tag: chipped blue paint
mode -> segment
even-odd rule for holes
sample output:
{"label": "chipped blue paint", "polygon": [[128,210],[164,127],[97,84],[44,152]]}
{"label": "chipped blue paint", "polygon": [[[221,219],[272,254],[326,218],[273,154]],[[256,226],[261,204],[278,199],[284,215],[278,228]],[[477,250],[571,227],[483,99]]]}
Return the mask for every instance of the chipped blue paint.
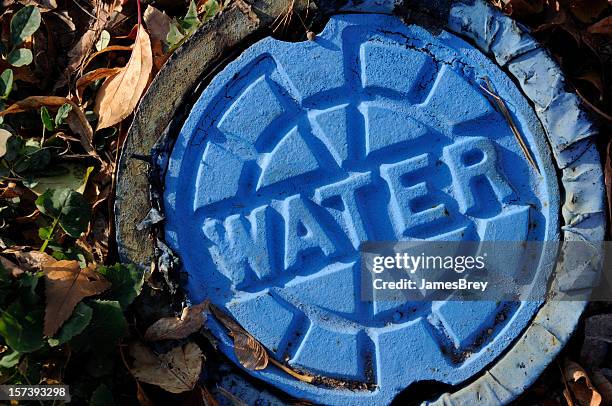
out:
{"label": "chipped blue paint", "polygon": [[[412,383],[430,379],[456,385],[479,374],[517,338],[539,310],[539,303],[504,304],[451,302],[395,304],[390,308],[358,301],[356,261],[358,243],[368,239],[483,239],[492,224],[498,240],[558,240],[559,199],[556,176],[542,129],[567,124],[546,102],[564,106],[565,98],[545,95],[546,87],[520,81],[527,96],[540,102],[534,110],[509,78],[477,49],[447,31],[433,34],[415,25],[407,26],[394,17],[378,15],[334,16],[316,41],[294,44],[265,39],[247,50],[215,78],[197,102],[183,128],[172,153],[166,179],[166,236],[189,272],[188,292],[193,302],[208,298],[224,307],[277,357],[288,360],[293,367],[327,377],[369,384],[372,389],[355,391],[302,384],[273,367],[250,373],[298,397],[328,404],[384,404]],[[461,32],[517,75],[544,76],[525,55],[535,54],[535,44],[505,17],[482,15],[492,10],[480,3],[452,8],[449,27],[471,28]],[[564,205],[565,233],[584,232],[586,220],[596,219],[590,230],[599,230],[597,192],[586,192],[578,171],[591,181],[598,172],[591,147],[571,148],[590,136],[588,122],[573,124],[585,135],[561,133],[552,145],[558,165],[571,171],[580,204]],[[490,78],[497,93],[506,100],[543,173],[540,178],[527,163],[507,124],[478,88],[484,76]],[[220,348],[235,361],[230,339],[213,319],[208,325],[220,341]],[[499,32],[488,39],[479,35],[480,25],[489,31],[492,22]],[[517,393],[504,387],[495,394],[509,399]],[[490,338],[478,344],[476,338],[491,328]],[[474,193],[469,179],[482,179]],[[581,155],[582,163],[576,162],[576,151],[591,151]]]}

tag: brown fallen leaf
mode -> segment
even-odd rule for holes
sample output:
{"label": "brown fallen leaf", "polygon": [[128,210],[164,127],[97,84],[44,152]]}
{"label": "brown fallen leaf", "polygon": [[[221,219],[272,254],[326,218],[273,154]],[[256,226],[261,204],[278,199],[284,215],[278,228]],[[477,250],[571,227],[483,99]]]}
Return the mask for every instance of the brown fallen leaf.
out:
{"label": "brown fallen leaf", "polygon": [[36,251],[24,251],[23,247],[19,248],[14,247],[5,250],[1,253],[14,255],[15,258],[19,266],[25,270],[31,272],[41,271],[45,265],[48,265],[57,262],[54,258],[44,252]]}
{"label": "brown fallen leaf", "polygon": [[533,16],[534,14],[538,14],[542,12],[544,8],[544,0],[503,0],[502,2],[504,3],[503,10],[508,14],[517,17]]}
{"label": "brown fallen leaf", "polygon": [[608,16],[593,24],[587,28],[587,31],[592,34],[612,34],[612,16]]}
{"label": "brown fallen leaf", "polygon": [[118,123],[130,115],[134,110],[148,83],[153,64],[150,38],[143,26],[140,25],[132,53],[128,62],[121,72],[114,76],[106,79],[97,94],[94,110],[99,119],[97,129],[106,128]]}
{"label": "brown fallen leaf", "polygon": [[246,368],[252,370],[261,370],[267,368],[269,358],[265,348],[247,332],[243,330],[234,330],[229,333],[232,337],[234,342],[234,351],[240,363]]}
{"label": "brown fallen leaf", "polygon": [[69,104],[72,108],[67,117],[66,122],[71,129],[75,134],[79,135],[82,147],[91,155],[97,156],[94,148],[92,144],[93,136],[93,131],[81,108],[69,99],[57,96],[30,96],[11,105],[0,113],[0,117],[10,114],[20,113],[30,110],[37,110],[44,106],[50,108],[56,109],[65,104]]}
{"label": "brown fallen leaf", "polygon": [[194,306],[184,308],[180,318],[174,317],[167,317],[159,319],[146,330],[144,337],[146,341],[153,341],[184,338],[200,329],[206,319],[204,312],[207,306],[207,301]]}
{"label": "brown fallen leaf", "polygon": [[218,321],[222,323],[228,330],[233,331],[243,330],[245,329],[241,326],[228,315],[224,312],[219,309],[218,307],[211,303],[208,303],[208,309]]}
{"label": "brown fallen leaf", "polygon": [[256,340],[242,327],[229,316],[212,304],[209,304],[208,307],[217,320],[221,322],[229,331],[229,335],[234,339],[234,351],[239,361],[245,368],[253,370],[261,370],[267,367],[269,359],[268,355],[264,347]]}
{"label": "brown fallen leaf", "polygon": [[119,0],[113,0],[108,2],[98,1],[95,2],[95,18],[91,19],[86,31],[81,35],[76,43],[68,53],[68,65],[64,73],[55,86],[56,89],[61,88],[67,84],[72,74],[83,68],[83,62],[91,52],[102,30],[113,24],[120,15],[116,11],[119,4]]}
{"label": "brown fallen leaf", "polygon": [[602,397],[593,384],[585,370],[577,363],[569,360],[565,360],[564,365],[563,374],[573,397],[580,406],[600,406],[602,403]]}
{"label": "brown fallen leaf", "polygon": [[137,380],[135,380],[137,388],[137,392],[136,396],[139,404],[141,406],[154,406],[154,404],[149,398],[144,390],[140,384]]}
{"label": "brown fallen leaf", "polygon": [[24,273],[24,270],[18,266],[18,265],[11,261],[5,258],[0,256],[0,263],[5,270],[9,272],[12,277],[15,278],[19,277],[20,275]]}
{"label": "brown fallen leaf", "polygon": [[573,0],[570,4],[570,10],[581,22],[588,23],[594,21],[608,6],[608,0]]}
{"label": "brown fallen leaf", "polygon": [[203,402],[205,406],[218,406],[218,403],[208,389],[205,387],[200,386],[201,397]]}
{"label": "brown fallen leaf", "polygon": [[45,336],[52,337],[66,320],[70,317],[74,308],[83,298],[99,294],[103,292],[112,285],[91,268],[80,269],[78,262],[73,260],[62,260],[51,264],[47,264],[43,266],[45,277],[46,306],[43,332]]}
{"label": "brown fallen leaf", "polygon": [[156,8],[150,5],[148,5],[143,15],[143,19],[150,35],[151,41],[165,41],[167,35],[170,29],[171,20],[170,17]]}
{"label": "brown fallen leaf", "polygon": [[4,129],[0,129],[0,158],[4,156],[7,152],[7,141],[12,137],[12,133]]}
{"label": "brown fallen leaf", "polygon": [[95,70],[94,70],[87,73],[78,79],[76,83],[76,94],[79,101],[81,103],[83,93],[86,87],[97,80],[113,76],[117,74],[121,71],[121,68],[100,68]]}
{"label": "brown fallen leaf", "polygon": [[96,57],[109,52],[118,51],[132,51],[134,47],[130,46],[116,45],[110,45],[99,51],[93,53],[83,64],[83,70],[85,70],[89,65]]}
{"label": "brown fallen leaf", "polygon": [[140,381],[158,386],[171,393],[180,393],[192,390],[198,380],[202,366],[203,359],[203,355],[199,347],[194,343],[191,342],[182,347],[176,347],[167,353],[159,355],[155,355],[152,351],[142,344],[136,343],[130,346],[130,353],[134,359],[134,363],[131,371],[134,377]]}
{"label": "brown fallen leaf", "polygon": [[164,53],[164,47],[163,45],[170,28],[171,22],[170,17],[149,4],[146,9],[143,15],[143,19],[150,35],[152,47],[153,59],[155,70],[158,71],[169,57],[169,54]]}
{"label": "brown fallen leaf", "polygon": [[594,384],[602,396],[602,405],[607,406],[612,405],[612,384],[600,369],[592,369],[592,380]]}
{"label": "brown fallen leaf", "polygon": [[296,372],[296,371],[268,356],[266,349],[241,326],[229,316],[222,311],[212,303],[208,303],[208,309],[218,321],[224,325],[229,331],[229,335],[234,339],[234,349],[236,356],[241,364],[248,369],[264,369],[271,363],[288,374],[299,380],[310,383],[314,381],[314,377]]}

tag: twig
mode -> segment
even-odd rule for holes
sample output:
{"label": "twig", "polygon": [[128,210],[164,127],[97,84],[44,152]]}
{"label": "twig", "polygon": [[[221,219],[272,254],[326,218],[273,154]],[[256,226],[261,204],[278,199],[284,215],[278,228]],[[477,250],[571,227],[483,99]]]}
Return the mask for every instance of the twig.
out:
{"label": "twig", "polygon": [[523,152],[526,158],[540,176],[541,173],[527,146],[506,105],[503,99],[496,94],[488,77],[484,76],[484,80],[486,84],[486,88],[480,85],[481,89],[494,99],[499,109],[511,128],[512,132]]}
{"label": "twig", "polygon": [[585,97],[583,96],[579,90],[575,87],[576,92],[581,99],[590,109],[603,118],[610,122],[612,122],[612,117],[596,106]]}
{"label": "twig", "polygon": [[274,365],[288,374],[299,380],[304,382],[311,383],[315,380],[313,376],[301,374],[279,362],[272,357],[269,357],[269,361]]}

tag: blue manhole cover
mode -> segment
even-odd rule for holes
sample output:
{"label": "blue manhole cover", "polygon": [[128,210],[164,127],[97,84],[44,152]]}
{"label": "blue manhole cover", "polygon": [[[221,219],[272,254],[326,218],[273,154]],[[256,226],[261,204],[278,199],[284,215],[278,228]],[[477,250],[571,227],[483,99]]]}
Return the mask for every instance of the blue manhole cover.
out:
{"label": "blue manhole cover", "polygon": [[[167,240],[179,253],[189,277],[187,288],[192,302],[208,298],[226,309],[277,358],[295,368],[324,378],[319,386],[300,382],[274,367],[250,373],[296,396],[324,403],[387,403],[403,389],[419,381],[436,381],[456,386],[472,378],[503,353],[531,321],[540,304],[536,302],[464,302],[372,303],[359,300],[359,243],[368,240],[456,240],[521,241],[558,240],[559,193],[547,143],[534,112],[512,81],[493,63],[467,42],[445,31],[431,33],[419,26],[407,26],[395,17],[379,15],[345,15],[332,17],[323,33],[312,42],[288,43],[267,38],[252,46],[214,78],[191,111],[172,152],[166,179]],[[479,88],[485,76],[509,106],[542,174],[531,167],[505,120]],[[229,358],[235,359],[230,341],[219,324],[208,323]]]}

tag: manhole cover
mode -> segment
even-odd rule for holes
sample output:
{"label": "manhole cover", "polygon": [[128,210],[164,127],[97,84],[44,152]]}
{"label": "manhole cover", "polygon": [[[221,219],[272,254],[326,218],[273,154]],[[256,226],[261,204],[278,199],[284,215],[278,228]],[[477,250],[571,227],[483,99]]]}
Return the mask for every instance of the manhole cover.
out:
{"label": "manhole cover", "polygon": [[[550,153],[533,112],[508,78],[471,46],[450,33],[435,37],[419,26],[406,26],[393,16],[347,15],[333,17],[315,42],[289,43],[266,39],[251,47],[214,79],[194,107],[173,150],[166,182],[167,237],[180,255],[189,274],[189,289],[192,300],[209,298],[226,309],[270,351],[296,368],[340,381],[368,384],[376,389],[355,392],[352,396],[390,398],[402,389],[417,381],[438,381],[454,385],[467,380],[497,357],[527,324],[539,306],[538,302],[511,303],[481,302],[362,302],[359,293],[359,243],[366,240],[447,239],[518,241],[558,239],[558,192]],[[531,167],[503,116],[488,101],[479,85],[487,76],[501,97],[515,108],[517,120],[542,173],[542,177]],[[284,372],[270,370],[258,374],[281,387],[299,388]],[[322,391],[308,387],[305,393]]]}
{"label": "manhole cover", "polygon": [[[320,377],[317,386],[298,381],[274,366],[249,373],[296,397],[327,404],[387,404],[410,385],[429,382],[458,386],[478,378],[516,343],[540,309],[540,302],[448,301],[424,302],[368,302],[360,299],[359,244],[364,241],[458,240],[475,241],[559,241],[560,194],[552,154],[540,121],[526,97],[504,71],[468,42],[448,31],[404,24],[399,18],[388,15],[345,14],[333,16],[314,41],[293,43],[267,38],[253,45],[216,75],[192,108],[173,147],[165,179],[166,240],[179,255],[188,277],[187,288],[190,301],[210,300],[228,312],[275,356],[295,369]],[[481,87],[487,80],[510,109],[514,120],[538,167],[530,165],[507,121]],[[223,328],[210,318],[208,324],[225,354],[236,362],[232,342]],[[575,140],[565,140],[568,152],[560,158],[564,167],[581,155],[595,161],[593,153],[568,147]],[[486,401],[515,397],[514,388],[497,388],[505,378],[493,383]],[[581,309],[579,305],[567,311],[567,335]],[[537,67],[518,62],[512,69],[540,74]],[[501,59],[515,57],[503,47]],[[553,270],[543,266],[537,271],[549,275]],[[595,173],[586,176],[601,182],[595,167]],[[518,50],[524,43],[504,45]],[[602,200],[594,193],[590,201]]]}

